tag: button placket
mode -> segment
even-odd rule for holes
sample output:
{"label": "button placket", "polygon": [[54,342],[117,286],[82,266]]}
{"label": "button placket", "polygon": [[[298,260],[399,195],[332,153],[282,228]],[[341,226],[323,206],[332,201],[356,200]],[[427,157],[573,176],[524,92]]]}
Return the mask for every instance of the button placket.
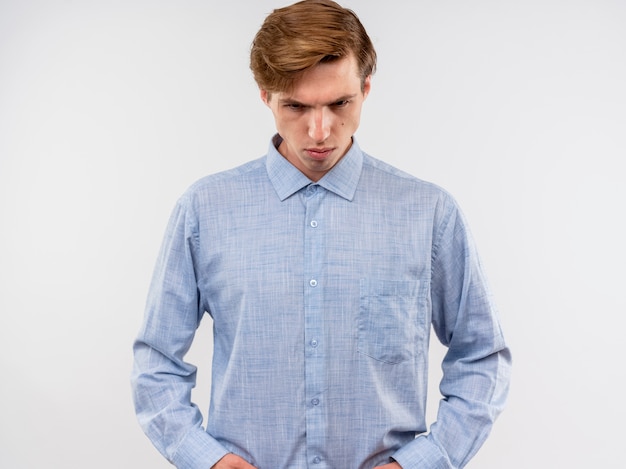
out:
{"label": "button placket", "polygon": [[305,207],[304,254],[304,260],[303,271],[305,276],[304,307],[305,382],[306,439],[307,453],[315,457],[309,460],[316,465],[323,462],[319,456],[324,448],[326,433],[324,419],[323,393],[326,388],[325,351],[323,344],[324,324],[323,313],[323,299],[324,291],[323,284],[325,252],[324,239],[324,233],[321,228],[323,219],[323,209],[321,204],[326,194],[324,189],[315,185],[309,185],[304,192],[303,202]]}

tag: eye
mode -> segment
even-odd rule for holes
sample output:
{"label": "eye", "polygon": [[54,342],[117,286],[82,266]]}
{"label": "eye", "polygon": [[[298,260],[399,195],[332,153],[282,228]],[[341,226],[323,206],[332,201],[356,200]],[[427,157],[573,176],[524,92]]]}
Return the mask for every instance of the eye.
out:
{"label": "eye", "polygon": [[297,103],[288,103],[284,105],[285,108],[292,111],[302,111],[304,108],[305,107],[301,104]]}
{"label": "eye", "polygon": [[342,108],[347,106],[350,102],[349,100],[345,99],[346,100],[342,100],[335,102],[333,106],[337,108]]}

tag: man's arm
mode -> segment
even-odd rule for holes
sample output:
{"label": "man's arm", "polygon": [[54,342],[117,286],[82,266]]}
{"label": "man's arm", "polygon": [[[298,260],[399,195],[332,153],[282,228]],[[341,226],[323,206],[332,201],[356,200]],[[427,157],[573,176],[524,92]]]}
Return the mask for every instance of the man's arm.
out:
{"label": "man's arm", "polygon": [[182,359],[190,347],[202,315],[193,261],[194,241],[194,219],[182,198],[170,219],[150,288],[143,324],[134,345],[134,367],[132,375],[133,394],[137,416],[144,431],[155,446],[166,458],[180,469],[209,468],[229,452],[201,428],[202,416],[196,406],[191,403],[191,391],[195,384],[196,368]]}
{"label": "man's arm", "polygon": [[443,362],[443,376],[440,387],[443,398],[440,404],[437,419],[427,436],[421,436],[398,451],[393,457],[405,469],[447,469],[464,467],[485,441],[496,418],[503,408],[508,391],[511,357],[502,335],[493,302],[475,249],[465,221],[453,200],[447,194],[441,200],[438,220],[435,225],[432,259],[431,294],[433,327],[439,339],[448,349]]}

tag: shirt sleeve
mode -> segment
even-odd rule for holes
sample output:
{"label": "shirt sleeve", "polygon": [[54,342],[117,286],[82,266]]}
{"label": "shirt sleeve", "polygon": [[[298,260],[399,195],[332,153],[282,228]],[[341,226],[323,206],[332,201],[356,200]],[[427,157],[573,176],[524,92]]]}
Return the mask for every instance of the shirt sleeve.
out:
{"label": "shirt sleeve", "polygon": [[143,323],[134,345],[134,365],[131,380],[136,413],[141,427],[157,449],[172,463],[181,469],[209,468],[228,452],[202,428],[202,414],[191,401],[191,391],[196,381],[196,367],[182,360],[189,349],[203,313],[199,306],[200,302],[194,266],[194,255],[196,238],[194,217],[182,198],[171,215],[152,280],[148,296]]}
{"label": "shirt sleeve", "polygon": [[440,403],[436,422],[431,426],[429,434],[421,436],[395,453],[393,457],[404,469],[444,469],[464,467],[475,454],[486,439],[496,418],[503,409],[509,386],[511,355],[505,343],[497,317],[497,312],[465,220],[452,198],[445,196],[440,201],[440,221],[436,221],[432,257],[431,298],[433,328],[439,339],[448,349],[442,365],[443,375],[440,387],[443,398]]}

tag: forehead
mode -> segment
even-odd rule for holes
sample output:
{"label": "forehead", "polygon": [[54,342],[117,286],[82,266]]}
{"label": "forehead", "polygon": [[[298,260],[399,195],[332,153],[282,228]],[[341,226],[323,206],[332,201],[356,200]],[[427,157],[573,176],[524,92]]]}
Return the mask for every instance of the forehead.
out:
{"label": "forehead", "polygon": [[313,104],[330,102],[341,97],[355,94],[361,91],[361,80],[356,59],[352,55],[347,57],[328,62],[321,63],[303,73],[294,83],[291,89],[277,94],[280,100],[294,100],[300,102]]}

